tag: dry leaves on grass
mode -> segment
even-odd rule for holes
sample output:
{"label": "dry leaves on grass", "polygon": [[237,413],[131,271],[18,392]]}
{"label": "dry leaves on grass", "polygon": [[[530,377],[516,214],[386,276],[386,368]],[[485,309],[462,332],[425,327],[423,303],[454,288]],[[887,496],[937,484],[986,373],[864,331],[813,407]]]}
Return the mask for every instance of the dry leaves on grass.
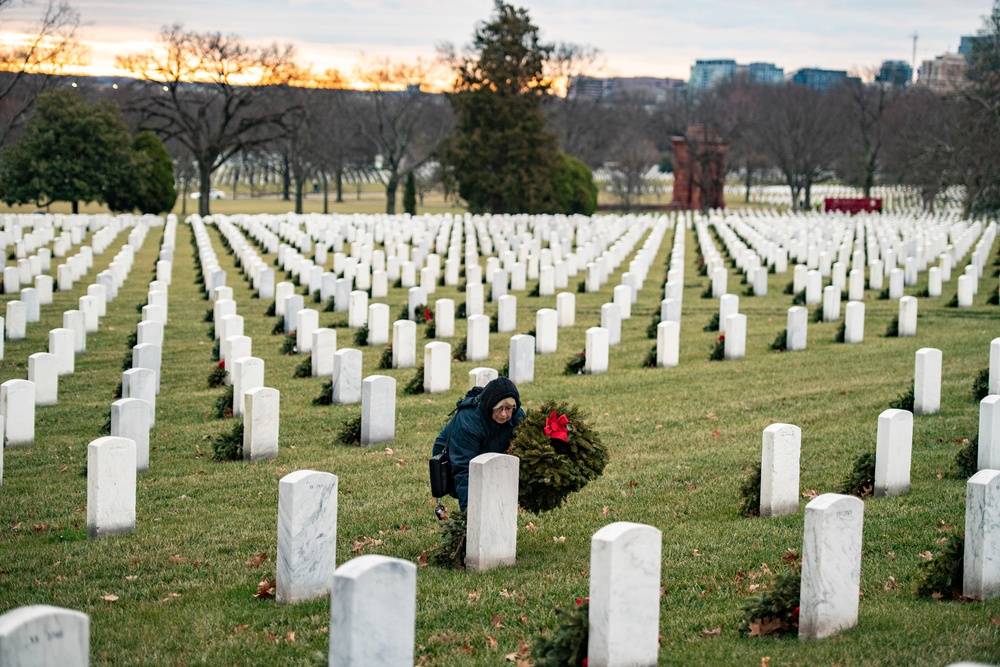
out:
{"label": "dry leaves on grass", "polygon": [[701,636],[706,637],[716,637],[721,635],[721,627],[717,627],[713,629],[704,629],[700,631]]}
{"label": "dry leaves on grass", "polygon": [[761,637],[779,633],[784,629],[785,625],[781,620],[767,617],[749,624],[750,631],[748,636],[752,637]]}
{"label": "dry leaves on grass", "polygon": [[473,604],[479,601],[481,595],[479,591],[472,591],[467,594],[467,604]]}
{"label": "dry leaves on grass", "polygon": [[504,659],[508,662],[513,662],[516,667],[532,667],[532,664],[530,660],[531,654],[531,649],[529,644],[522,638],[519,639],[519,643],[517,651],[506,654]]}
{"label": "dry leaves on grass", "polygon": [[257,591],[254,595],[255,598],[262,599],[266,599],[273,598],[275,594],[276,580],[272,579],[266,579],[259,582]]}
{"label": "dry leaves on grass", "polygon": [[427,551],[423,550],[417,560],[418,567],[427,567],[428,565],[429,556]]}
{"label": "dry leaves on grass", "polygon": [[371,547],[382,545],[382,540],[366,536],[358,536],[353,542],[352,553],[360,553],[365,549]]}
{"label": "dry leaves on grass", "polygon": [[252,558],[246,561],[245,563],[252,568],[259,568],[268,558],[268,554],[264,553],[255,553]]}
{"label": "dry leaves on grass", "polygon": [[186,562],[186,557],[176,554],[168,558],[168,561],[175,564],[180,564]]}
{"label": "dry leaves on grass", "polygon": [[495,628],[502,628],[506,626],[504,626],[502,616],[499,614],[494,614],[491,619],[490,625]]}
{"label": "dry leaves on grass", "polygon": [[890,576],[884,587],[885,590],[887,591],[899,588],[899,585],[897,581],[894,576]]}
{"label": "dry leaves on grass", "polygon": [[119,600],[118,596],[112,594],[108,594],[101,597],[102,600],[109,602],[115,602]]}
{"label": "dry leaves on grass", "polygon": [[810,489],[801,493],[802,497],[813,499],[819,496],[818,491],[814,489]]}

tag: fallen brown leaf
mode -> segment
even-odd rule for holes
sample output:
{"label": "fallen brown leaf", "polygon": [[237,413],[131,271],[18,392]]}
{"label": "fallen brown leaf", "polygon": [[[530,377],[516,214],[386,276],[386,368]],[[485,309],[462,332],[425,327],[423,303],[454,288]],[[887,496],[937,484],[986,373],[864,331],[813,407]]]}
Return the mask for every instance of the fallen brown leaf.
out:
{"label": "fallen brown leaf", "polygon": [[257,591],[254,595],[255,598],[264,599],[273,598],[275,593],[276,580],[270,580],[266,579],[259,582]]}
{"label": "fallen brown leaf", "polygon": [[750,631],[749,636],[754,637],[762,637],[778,633],[784,628],[784,624],[778,619],[771,619],[769,616],[749,624]]}
{"label": "fallen brown leaf", "polygon": [[999,627],[1000,627],[1000,616],[996,616],[996,617],[991,618],[990,622],[995,625]]}
{"label": "fallen brown leaf", "polygon": [[808,498],[812,499],[818,497],[819,494],[817,490],[812,489],[802,492],[802,497]]}
{"label": "fallen brown leaf", "polygon": [[183,563],[186,561],[186,557],[184,557],[178,554],[179,555],[173,555],[168,558],[169,562],[177,564]]}
{"label": "fallen brown leaf", "polygon": [[926,551],[919,554],[919,556],[923,559],[927,561],[933,560],[933,555],[930,551]]}
{"label": "fallen brown leaf", "polygon": [[108,594],[101,597],[102,600],[109,602],[114,602],[119,600],[118,596],[112,594]]}
{"label": "fallen brown leaf", "polygon": [[610,507],[608,506],[603,506],[601,513],[601,517],[605,517],[609,516],[610,512]]}
{"label": "fallen brown leaf", "polygon": [[486,638],[486,642],[487,648],[494,649],[498,647],[498,641],[493,637],[487,634]]}
{"label": "fallen brown leaf", "polygon": [[491,619],[490,625],[495,628],[500,628],[504,627],[502,620],[502,616],[499,614],[494,614]]}
{"label": "fallen brown leaf", "polygon": [[295,643],[296,639],[295,631],[291,630],[286,633],[285,638],[286,642],[291,643]]}
{"label": "fallen brown leaf", "polygon": [[721,626],[713,629],[704,629],[700,631],[701,636],[708,637],[718,637],[721,633]]}
{"label": "fallen brown leaf", "polygon": [[234,629],[234,633],[238,634],[245,631],[249,628],[249,624],[243,624],[236,626]]}
{"label": "fallen brown leaf", "polygon": [[429,558],[427,550],[423,550],[419,557],[417,561],[418,567],[427,567]]}
{"label": "fallen brown leaf", "polygon": [[894,576],[890,576],[887,582],[884,587],[885,591],[896,589],[900,587]]}
{"label": "fallen brown leaf", "polygon": [[479,591],[473,591],[467,594],[467,601],[469,604],[473,604],[479,601],[481,595]]}
{"label": "fallen brown leaf", "polygon": [[253,557],[245,562],[247,565],[253,568],[258,568],[268,559],[268,555],[265,553],[255,553]]}
{"label": "fallen brown leaf", "polygon": [[384,451],[385,456],[389,457],[393,457],[394,455],[394,451],[392,448],[386,447]]}
{"label": "fallen brown leaf", "polygon": [[566,537],[564,536],[556,536],[558,537],[553,537],[554,542],[558,543],[562,543],[566,542]]}

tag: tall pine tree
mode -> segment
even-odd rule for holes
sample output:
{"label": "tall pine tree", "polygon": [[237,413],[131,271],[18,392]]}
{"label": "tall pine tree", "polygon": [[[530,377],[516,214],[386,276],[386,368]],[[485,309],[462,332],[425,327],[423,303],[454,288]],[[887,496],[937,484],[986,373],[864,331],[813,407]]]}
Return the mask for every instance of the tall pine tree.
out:
{"label": "tall pine tree", "polygon": [[449,98],[457,118],[455,133],[446,143],[444,154],[458,184],[459,193],[473,213],[500,213],[507,212],[543,213],[557,209],[552,197],[552,179],[559,162],[556,136],[544,131],[545,119],[541,106],[550,89],[543,75],[543,66],[553,49],[553,45],[541,44],[537,27],[532,24],[526,10],[496,0],[492,19],[476,28],[469,54],[456,62],[456,89]]}

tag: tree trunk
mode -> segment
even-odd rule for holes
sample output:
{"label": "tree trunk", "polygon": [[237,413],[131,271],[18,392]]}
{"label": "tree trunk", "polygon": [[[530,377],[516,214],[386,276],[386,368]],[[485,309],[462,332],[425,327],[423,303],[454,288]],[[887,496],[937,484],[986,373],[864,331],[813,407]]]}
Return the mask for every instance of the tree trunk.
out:
{"label": "tree trunk", "polygon": [[386,184],[386,213],[391,215],[396,213],[396,194],[399,182],[398,176],[391,176]]}
{"label": "tree trunk", "polygon": [[807,180],[804,186],[803,190],[804,196],[802,210],[807,211],[811,211],[812,208],[811,203],[811,187],[812,183],[811,180]]}
{"label": "tree trunk", "polygon": [[295,198],[295,213],[301,215],[303,212],[303,185],[302,180],[296,179],[294,188]]}
{"label": "tree trunk", "polygon": [[291,182],[292,180],[290,166],[287,157],[282,160],[282,181],[283,201],[291,201]]}
{"label": "tree trunk", "polygon": [[329,182],[328,177],[325,171],[322,171],[321,174],[323,193],[323,214],[329,214]]}
{"label": "tree trunk", "polygon": [[745,195],[745,203],[749,204],[751,200],[752,174],[752,170],[748,161],[746,165],[746,179],[745,184],[746,188]]}
{"label": "tree trunk", "polygon": [[203,217],[210,215],[210,180],[211,172],[207,166],[199,164],[199,185],[200,193],[198,209],[199,209],[199,214]]}
{"label": "tree trunk", "polygon": [[71,210],[73,214],[78,214],[79,212],[79,202],[75,200],[71,203]]}
{"label": "tree trunk", "polygon": [[343,203],[343,169],[340,167],[338,167],[335,173],[336,197],[336,203]]}

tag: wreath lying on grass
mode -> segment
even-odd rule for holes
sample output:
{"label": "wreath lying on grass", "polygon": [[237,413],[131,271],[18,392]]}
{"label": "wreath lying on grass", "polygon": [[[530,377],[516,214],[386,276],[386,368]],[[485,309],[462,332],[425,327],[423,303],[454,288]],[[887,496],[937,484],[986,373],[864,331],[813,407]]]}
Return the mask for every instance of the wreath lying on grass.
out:
{"label": "wreath lying on grass", "polygon": [[523,509],[538,514],[561,506],[569,494],[580,489],[601,474],[608,460],[608,453],[598,434],[587,425],[584,414],[577,406],[548,401],[528,413],[526,419],[517,426],[508,453],[520,458],[519,504]]}

